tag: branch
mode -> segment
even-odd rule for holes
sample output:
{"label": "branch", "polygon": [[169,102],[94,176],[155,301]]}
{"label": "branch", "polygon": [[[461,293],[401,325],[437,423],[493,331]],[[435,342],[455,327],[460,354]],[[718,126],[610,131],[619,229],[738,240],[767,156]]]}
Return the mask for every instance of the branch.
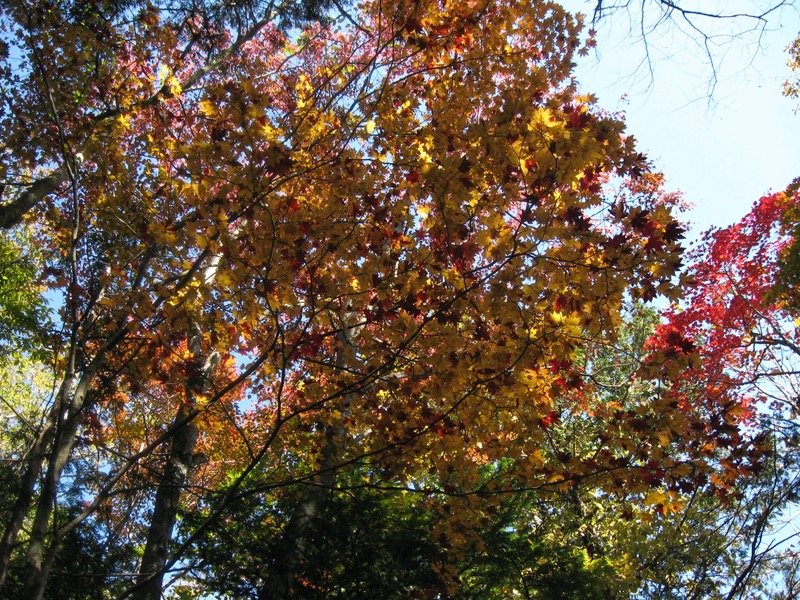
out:
{"label": "branch", "polygon": [[[0,205],[0,228],[8,229],[19,223],[24,215],[44,198],[71,178],[71,164],[65,163],[46,176],[35,181],[14,200],[6,204]],[[268,14],[236,39],[227,49],[211,59],[192,73],[189,77],[180,82],[182,89],[190,88],[206,75],[215,70],[225,61],[237,54],[246,43],[250,41],[274,18],[274,14]],[[153,95],[135,106],[144,107],[156,105],[163,99],[170,97],[166,84]],[[93,118],[96,123],[119,115],[129,111],[120,107],[97,113]],[[80,166],[84,158],[78,153],[74,158],[75,166]]]}
{"label": "branch", "polygon": [[[654,66],[650,50],[651,42],[661,42],[661,32],[669,33],[671,28],[699,47],[701,59],[711,69],[707,98],[712,102],[719,74],[719,68],[725,53],[720,48],[738,38],[742,44],[750,42],[745,37],[752,34],[758,38],[753,40],[757,49],[752,53],[751,62],[763,44],[763,38],[773,20],[777,20],[781,10],[795,7],[795,0],[764,0],[754,5],[751,11],[739,11],[725,8],[725,3],[719,3],[720,7],[703,8],[703,3],[690,3],[683,0],[591,0],[590,5],[592,27],[597,27],[602,21],[609,20],[617,14],[627,14],[629,22],[629,34],[635,36],[644,48],[644,58],[632,75],[637,75],[644,66],[649,73],[650,85],[654,80]],[[714,22],[728,25],[727,29],[719,31]]]}
{"label": "branch", "polygon": [[26,212],[32,208],[48,195],[57,189],[70,178],[70,168],[65,164],[56,169],[47,176],[35,181],[24,191],[18,195],[16,199],[0,206],[0,228],[8,229],[19,223]]}

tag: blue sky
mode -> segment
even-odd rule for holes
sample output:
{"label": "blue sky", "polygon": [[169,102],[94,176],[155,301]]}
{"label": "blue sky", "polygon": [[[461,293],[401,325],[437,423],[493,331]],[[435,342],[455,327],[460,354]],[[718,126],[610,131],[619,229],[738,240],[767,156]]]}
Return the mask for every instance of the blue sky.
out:
{"label": "blue sky", "polygon": [[[695,207],[686,217],[692,224],[692,237],[710,226],[726,226],[741,218],[757,198],[771,190],[782,190],[794,178],[800,176],[800,111],[796,115],[797,102],[782,97],[781,85],[788,75],[786,47],[800,32],[800,11],[790,8],[774,16],[758,48],[756,37],[746,35],[718,48],[716,57],[719,61],[718,83],[710,99],[707,92],[712,73],[700,49],[679,32],[663,29],[651,36],[654,65],[652,81],[646,69],[637,69],[644,57],[643,44],[631,35],[627,16],[621,14],[598,27],[598,50],[578,64],[577,74],[582,90],[596,94],[605,109],[626,112],[629,132],[639,140],[640,147],[667,176],[669,190],[680,189]],[[564,3],[573,10],[588,10],[592,5],[585,0],[569,0]]]}

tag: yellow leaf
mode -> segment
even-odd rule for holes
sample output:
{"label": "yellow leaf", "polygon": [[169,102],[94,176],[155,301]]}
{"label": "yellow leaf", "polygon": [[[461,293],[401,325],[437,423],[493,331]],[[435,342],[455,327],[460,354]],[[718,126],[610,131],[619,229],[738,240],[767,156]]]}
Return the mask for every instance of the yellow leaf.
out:
{"label": "yellow leaf", "polygon": [[180,83],[176,77],[172,76],[168,78],[166,83],[170,96],[174,97],[180,95],[182,92],[182,87]]}
{"label": "yellow leaf", "polygon": [[200,101],[199,106],[200,112],[205,116],[212,117],[217,114],[217,109],[216,105],[211,102],[207,100],[202,100],[204,101]]}
{"label": "yellow leaf", "polygon": [[659,491],[654,491],[647,494],[644,500],[644,504],[650,506],[667,503],[670,499],[663,492]]}

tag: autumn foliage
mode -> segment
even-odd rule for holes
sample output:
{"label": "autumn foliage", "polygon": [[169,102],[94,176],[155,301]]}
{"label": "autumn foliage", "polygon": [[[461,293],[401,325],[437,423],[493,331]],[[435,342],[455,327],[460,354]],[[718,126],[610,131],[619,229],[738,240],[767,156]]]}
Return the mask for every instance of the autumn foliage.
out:
{"label": "autumn foliage", "polygon": [[773,194],[760,198],[743,219],[727,228],[710,230],[690,258],[694,261],[684,302],[667,313],[667,322],[660,327],[650,344],[667,363],[683,356],[692,355],[689,366],[675,381],[674,393],[684,412],[692,416],[692,428],[705,434],[694,442],[699,450],[711,457],[722,451],[723,474],[712,477],[721,488],[733,488],[738,477],[750,474],[757,466],[749,462],[761,455],[767,444],[759,424],[759,414],[793,415],[796,410],[796,397],[791,388],[798,358],[798,332],[793,304],[796,294],[779,285],[787,265],[791,264],[793,239],[783,224],[795,208],[798,197],[790,192]]}
{"label": "autumn foliage", "polygon": [[[650,362],[627,373],[649,392],[622,400],[606,396],[591,357],[615,345],[628,300],[679,297],[682,229],[673,214],[676,198],[666,195],[621,122],[576,92],[571,76],[573,54],[580,49],[578,21],[555,3],[367,1],[332,22],[294,14],[226,13],[212,2],[170,11],[138,2],[98,4],[96,13],[69,3],[18,0],[1,9],[5,48],[0,64],[2,101],[0,177],[7,182],[0,211],[4,227],[30,223],[49,258],[40,278],[61,301],[60,330],[52,337],[53,400],[21,471],[21,490],[3,540],[4,576],[14,560],[22,565],[10,581],[28,598],[41,597],[62,537],[96,519],[110,532],[124,531],[143,555],[127,593],[136,598],[159,598],[165,573],[226,518],[230,508],[252,496],[281,506],[282,555],[252,582],[260,597],[285,597],[299,567],[298,553],[309,543],[305,517],[320,510],[320,492],[341,483],[415,492],[443,516],[430,527],[441,590],[459,589],[452,567],[476,541],[477,524],[497,513],[507,494],[523,490],[567,492],[589,482],[604,494],[632,497],[643,513],[675,513],[702,467],[713,468],[692,428],[709,415],[732,454],[740,447],[737,412],[709,387],[707,408],[659,391],[678,372],[657,367],[679,358],[696,368],[696,347],[719,389],[757,359],[750,315],[766,308],[740,298],[764,298],[771,282],[746,271],[767,255],[736,259],[733,246],[756,242],[778,199],[738,230],[715,233],[714,260],[696,274],[689,309],[661,328]],[[92,471],[80,491],[82,509],[68,518],[55,509],[63,475],[79,463]],[[557,433],[565,423],[583,423],[592,433],[584,447],[562,448]],[[719,328],[704,328],[689,319],[711,314]],[[180,513],[184,515],[178,540],[172,534]],[[730,464],[731,478],[745,468]]]}

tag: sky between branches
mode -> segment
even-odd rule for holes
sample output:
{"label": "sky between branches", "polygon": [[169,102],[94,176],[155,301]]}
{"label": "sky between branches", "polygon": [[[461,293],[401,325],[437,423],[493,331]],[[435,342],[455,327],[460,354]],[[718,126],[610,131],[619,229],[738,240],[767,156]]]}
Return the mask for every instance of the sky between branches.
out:
{"label": "sky between branches", "polygon": [[[652,79],[644,60],[644,46],[631,33],[627,14],[620,13],[598,25],[598,49],[589,56],[580,60],[576,73],[583,89],[596,95],[605,109],[625,111],[629,130],[639,141],[640,147],[666,175],[669,190],[680,189],[695,208],[685,217],[692,223],[690,239],[711,226],[726,227],[746,214],[755,200],[771,190],[781,190],[800,174],[800,111],[796,112],[796,102],[781,96],[781,85],[788,75],[786,47],[800,32],[800,11],[790,7],[773,15],[764,36],[745,35],[717,48],[718,80],[710,97],[709,86],[713,73],[700,49],[678,31],[664,29],[651,37]],[[572,11],[589,12],[594,4],[584,0],[568,0],[563,3]]]}

